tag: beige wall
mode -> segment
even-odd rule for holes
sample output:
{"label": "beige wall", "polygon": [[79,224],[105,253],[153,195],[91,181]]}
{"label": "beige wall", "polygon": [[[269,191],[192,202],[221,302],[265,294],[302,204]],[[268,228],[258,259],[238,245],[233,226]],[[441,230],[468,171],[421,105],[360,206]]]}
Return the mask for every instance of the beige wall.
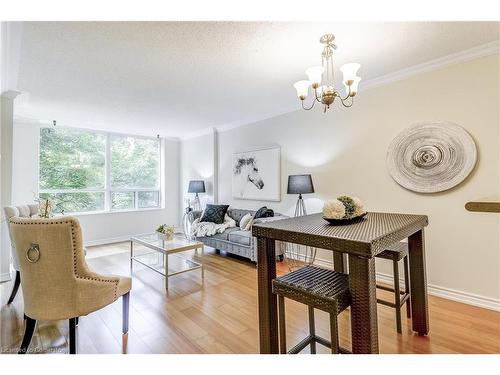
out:
{"label": "beige wall", "polygon": [[[220,133],[219,138],[219,201],[243,208],[256,208],[264,204],[284,213],[292,214],[296,196],[286,196],[286,183],[288,174],[309,173],[313,175],[316,193],[305,196],[308,213],[321,211],[323,200],[345,193],[355,195],[364,200],[367,210],[428,214],[430,223],[426,233],[428,280],[433,289],[452,294],[456,291],[462,296],[480,299],[500,307],[500,215],[467,212],[463,207],[466,201],[500,192],[499,57],[495,55],[455,65],[361,92],[351,109],[340,108],[338,102],[329,113],[323,114],[319,109],[308,112],[298,111]],[[387,173],[385,162],[388,145],[401,130],[415,123],[428,120],[452,121],[466,128],[476,141],[478,149],[478,163],[475,170],[465,182],[450,191],[427,195],[410,192],[396,184]],[[231,190],[231,153],[260,147],[279,145],[282,151],[282,202],[262,202],[233,200]],[[376,270],[380,273],[390,273],[389,265],[378,262]],[[202,161],[207,155],[190,153],[190,162]]]}

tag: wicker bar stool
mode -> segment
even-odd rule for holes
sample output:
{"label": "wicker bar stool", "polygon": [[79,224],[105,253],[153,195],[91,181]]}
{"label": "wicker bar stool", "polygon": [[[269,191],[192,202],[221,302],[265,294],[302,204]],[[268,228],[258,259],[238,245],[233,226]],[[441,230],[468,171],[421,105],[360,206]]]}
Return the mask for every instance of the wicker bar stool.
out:
{"label": "wicker bar stool", "polygon": [[[396,309],[396,325],[398,334],[402,332],[401,323],[401,307],[406,303],[407,318],[411,318],[410,295],[409,282],[410,284],[408,265],[408,244],[403,242],[399,242],[380,253],[375,257],[384,259],[391,260],[393,264],[394,284],[393,288],[377,284],[378,289],[389,291],[394,293],[394,302],[391,302],[377,298],[377,302]],[[400,291],[399,269],[398,265],[401,260],[403,260],[404,272],[404,280],[405,286],[404,291]]]}
{"label": "wicker bar stool", "polygon": [[[337,316],[351,304],[351,298],[349,288],[349,279],[348,275],[310,265],[277,278],[273,282],[273,293],[278,296],[278,305],[280,340],[280,354],[296,354],[309,345],[312,354],[316,354],[316,342],[332,349],[332,353],[350,353],[346,349],[339,348]],[[285,297],[307,305],[309,312],[309,336],[304,339],[287,352],[286,343],[285,304]],[[315,331],[314,308],[330,313],[330,341],[316,335]]]}

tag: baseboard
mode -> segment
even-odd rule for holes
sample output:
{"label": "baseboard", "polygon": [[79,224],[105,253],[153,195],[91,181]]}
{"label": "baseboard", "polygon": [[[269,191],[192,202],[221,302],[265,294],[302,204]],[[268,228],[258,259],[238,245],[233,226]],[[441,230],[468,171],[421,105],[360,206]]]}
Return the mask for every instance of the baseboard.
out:
{"label": "baseboard", "polygon": [[[428,284],[428,293],[431,295],[450,300],[466,304],[488,309],[496,311],[500,311],[500,299],[493,298],[456,290],[432,284]],[[394,279],[392,275],[377,272],[376,275],[377,282],[388,284],[393,284]],[[315,262],[316,264],[328,267],[332,267],[334,263],[330,260],[320,259],[317,258]],[[403,284],[403,279],[401,279],[399,283]]]}
{"label": "baseboard", "polygon": [[0,274],[0,283],[10,281],[12,279],[11,274],[10,272],[8,272]]}
{"label": "baseboard", "polygon": [[103,245],[116,243],[121,242],[130,241],[130,238],[136,235],[128,235],[124,236],[121,236],[103,239],[98,240],[86,241],[84,242],[84,246],[86,247]]}

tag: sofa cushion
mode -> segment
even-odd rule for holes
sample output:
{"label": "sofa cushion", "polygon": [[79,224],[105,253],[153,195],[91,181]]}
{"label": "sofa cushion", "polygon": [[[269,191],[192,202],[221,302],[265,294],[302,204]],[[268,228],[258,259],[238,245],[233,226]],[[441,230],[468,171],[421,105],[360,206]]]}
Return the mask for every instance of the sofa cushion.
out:
{"label": "sofa cushion", "polygon": [[229,205],[221,205],[207,204],[202,216],[200,220],[200,222],[212,222],[216,224],[222,224],[224,221],[225,216],[228,209]]}
{"label": "sofa cushion", "polygon": [[232,242],[245,246],[250,246],[251,244],[252,233],[249,231],[236,230],[231,232],[228,237],[230,242]]}
{"label": "sofa cushion", "polygon": [[222,233],[217,233],[214,235],[209,237],[215,238],[226,241],[229,241],[229,237],[228,237],[231,232],[237,231],[240,229],[238,228],[228,228]]}

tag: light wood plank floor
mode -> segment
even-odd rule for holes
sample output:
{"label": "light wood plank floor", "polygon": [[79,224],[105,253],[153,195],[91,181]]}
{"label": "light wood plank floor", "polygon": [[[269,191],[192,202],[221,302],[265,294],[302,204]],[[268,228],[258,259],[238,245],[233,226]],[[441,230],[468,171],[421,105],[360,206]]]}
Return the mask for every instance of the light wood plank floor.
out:
{"label": "light wood plank floor", "polygon": [[[121,301],[117,302],[97,312],[81,318],[78,328],[78,353],[258,353],[258,325],[256,267],[252,263],[218,254],[208,249],[205,259],[205,279],[203,285],[198,270],[170,278],[170,291],[165,293],[163,277],[139,264],[134,264],[130,309],[130,330],[128,335],[121,336]],[[379,305],[380,352],[385,353],[500,353],[500,313],[430,296],[430,313],[431,331],[429,337],[420,337],[412,333],[403,313],[403,332],[400,336],[396,333],[393,309]],[[12,305],[5,306],[12,286],[10,282],[0,284],[1,300],[0,323],[1,353],[16,352],[23,333],[23,309],[22,294],[18,295]],[[89,248],[88,261],[90,267],[99,272],[129,275],[129,243],[111,245]],[[67,353],[67,322],[39,322],[30,350],[43,353]],[[287,300],[287,338],[289,348],[306,336],[308,327],[306,306]],[[350,348],[349,312],[345,311],[339,318],[340,344],[345,347]],[[329,338],[328,318],[326,314],[318,311],[316,315],[317,321],[317,332],[324,337]],[[328,349],[318,345],[319,353],[328,353]],[[283,264],[279,264],[279,273],[288,271]],[[186,255],[198,258],[193,252]]]}

